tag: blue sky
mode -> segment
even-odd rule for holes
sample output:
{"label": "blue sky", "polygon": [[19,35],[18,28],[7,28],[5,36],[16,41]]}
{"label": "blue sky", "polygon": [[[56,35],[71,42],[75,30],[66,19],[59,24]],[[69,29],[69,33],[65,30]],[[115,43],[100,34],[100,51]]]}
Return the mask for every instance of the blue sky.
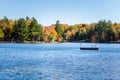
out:
{"label": "blue sky", "polygon": [[61,23],[66,23],[71,25],[73,24],[86,23],[90,23],[97,22],[102,19],[111,20],[113,22],[120,22],[120,0],[0,0],[0,18],[4,18],[2,17],[6,16],[11,19],[19,19],[21,17],[25,18],[27,16],[31,17],[35,17],[38,21],[40,24],[45,25],[50,25],[55,23],[57,21],[55,20],[60,20]]}

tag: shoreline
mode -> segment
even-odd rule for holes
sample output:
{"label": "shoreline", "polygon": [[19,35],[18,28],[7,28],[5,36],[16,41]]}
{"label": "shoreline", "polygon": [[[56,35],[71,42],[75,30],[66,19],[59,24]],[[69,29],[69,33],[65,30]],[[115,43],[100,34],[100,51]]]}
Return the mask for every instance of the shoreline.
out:
{"label": "shoreline", "polygon": [[33,42],[29,41],[25,42],[27,41],[23,42],[16,42],[4,41],[0,41],[0,45],[2,43],[16,43],[23,44],[21,43],[28,44],[54,44],[67,43],[90,43],[103,44],[120,44],[120,42],[116,41],[106,42],[80,42],[76,41],[72,42],[41,42],[37,41]]}

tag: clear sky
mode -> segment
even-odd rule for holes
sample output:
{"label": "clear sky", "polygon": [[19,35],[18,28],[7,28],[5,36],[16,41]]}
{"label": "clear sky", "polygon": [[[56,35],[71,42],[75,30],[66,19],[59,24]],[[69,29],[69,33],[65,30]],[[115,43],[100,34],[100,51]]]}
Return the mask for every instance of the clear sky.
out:
{"label": "clear sky", "polygon": [[50,25],[55,23],[57,21],[55,20],[60,20],[61,23],[66,23],[72,25],[70,24],[86,23],[90,23],[97,22],[102,19],[104,19],[109,20],[109,19],[113,22],[120,22],[120,0],[0,0],[0,18],[4,18],[2,17],[6,16],[11,19],[17,19],[21,17],[24,18],[27,16],[31,17],[35,17],[38,21],[40,24],[45,25]]}

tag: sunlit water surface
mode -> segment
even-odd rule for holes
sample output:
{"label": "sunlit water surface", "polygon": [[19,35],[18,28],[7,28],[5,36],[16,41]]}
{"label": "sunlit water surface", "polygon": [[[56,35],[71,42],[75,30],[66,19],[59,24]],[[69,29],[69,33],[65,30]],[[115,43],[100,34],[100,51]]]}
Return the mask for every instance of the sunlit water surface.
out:
{"label": "sunlit water surface", "polygon": [[[97,51],[81,50],[79,49],[80,45],[79,43],[71,43],[51,44],[22,44],[6,43],[2,43],[4,44],[0,44],[0,80],[120,80],[120,44],[96,44],[98,45],[100,49]],[[90,46],[92,44],[88,43],[83,43],[82,45],[86,46]]]}

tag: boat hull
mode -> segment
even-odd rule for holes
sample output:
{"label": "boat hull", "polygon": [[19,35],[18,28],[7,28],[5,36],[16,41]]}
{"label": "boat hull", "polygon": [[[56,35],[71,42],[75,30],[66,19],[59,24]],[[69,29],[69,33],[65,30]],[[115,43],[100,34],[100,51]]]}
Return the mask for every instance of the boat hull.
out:
{"label": "boat hull", "polygon": [[99,50],[99,48],[97,47],[80,47],[81,50]]}

